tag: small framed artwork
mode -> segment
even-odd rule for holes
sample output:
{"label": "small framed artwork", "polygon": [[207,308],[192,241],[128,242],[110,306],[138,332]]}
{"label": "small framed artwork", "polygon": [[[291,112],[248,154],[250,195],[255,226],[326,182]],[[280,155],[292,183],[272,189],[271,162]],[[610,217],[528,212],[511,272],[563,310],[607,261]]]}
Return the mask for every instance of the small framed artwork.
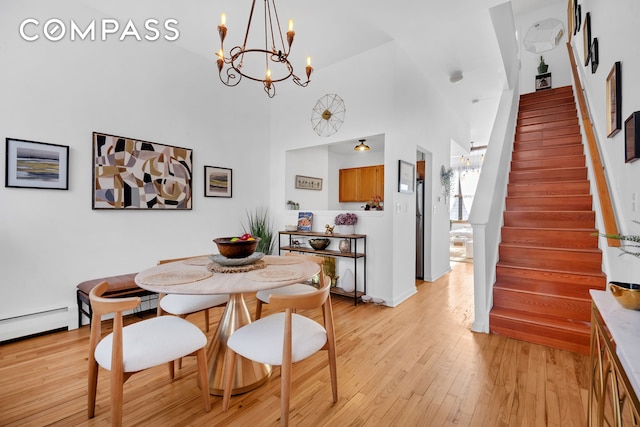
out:
{"label": "small framed artwork", "polygon": [[591,70],[592,74],[595,74],[597,70],[599,63],[598,41],[598,38],[594,38],[592,41],[591,46]]}
{"label": "small framed artwork", "polygon": [[635,111],[630,117],[625,120],[625,163],[630,163],[640,158],[640,111]]}
{"label": "small framed artwork", "polygon": [[322,190],[322,185],[323,181],[322,178],[318,178],[298,175],[295,175],[295,188],[297,189],[318,190]]}
{"label": "small framed artwork", "polygon": [[6,138],[5,187],[51,189],[68,190],[69,168],[69,147],[67,146],[31,141],[10,138]]}
{"label": "small framed artwork", "polygon": [[413,164],[399,159],[398,191],[398,192],[403,193],[413,193],[415,188],[415,167]]}
{"label": "small framed artwork", "polygon": [[548,89],[551,89],[551,73],[544,73],[546,74],[541,74],[536,76],[535,85],[535,87],[536,91]]}
{"label": "small framed artwork", "polygon": [[223,197],[232,198],[232,169],[212,166],[204,166],[205,184],[205,197]]}
{"label": "small framed artwork", "polygon": [[576,1],[574,23],[574,35],[581,30],[581,26],[582,15],[581,10],[581,5],[577,4],[577,0]]}
{"label": "small framed artwork", "polygon": [[590,12],[585,13],[585,18],[583,32],[583,40],[584,62],[584,66],[588,66],[590,61],[591,45],[591,25]]}
{"label": "small framed artwork", "polygon": [[297,231],[305,231],[309,232],[312,231],[312,227],[313,213],[311,212],[299,212],[298,216]]}
{"label": "small framed artwork", "polygon": [[610,138],[617,134],[621,129],[621,79],[621,64],[619,61],[615,63],[607,77],[606,82],[606,103],[607,125],[607,136]]}

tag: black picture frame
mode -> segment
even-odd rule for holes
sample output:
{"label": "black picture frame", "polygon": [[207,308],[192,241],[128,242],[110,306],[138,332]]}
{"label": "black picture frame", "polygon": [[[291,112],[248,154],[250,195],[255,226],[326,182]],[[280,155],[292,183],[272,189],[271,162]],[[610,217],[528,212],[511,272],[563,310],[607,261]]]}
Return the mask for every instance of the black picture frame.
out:
{"label": "black picture frame", "polygon": [[585,18],[583,32],[583,39],[584,61],[584,65],[585,67],[589,65],[591,53],[591,16],[590,12],[585,13]]}
{"label": "black picture frame", "polygon": [[575,24],[574,31],[574,35],[576,35],[581,29],[582,20],[581,5],[577,4],[577,0],[576,1],[575,10],[574,21],[575,19],[574,26]]}
{"label": "black picture frame", "polygon": [[93,176],[92,209],[127,210],[191,210],[193,199],[193,150],[185,148],[97,132],[93,132]]}
{"label": "black picture frame", "polygon": [[6,138],[5,163],[5,187],[65,190],[69,190],[69,146],[11,138]]}
{"label": "black picture frame", "polygon": [[416,181],[415,176],[415,165],[405,161],[399,159],[398,174],[398,192],[403,193],[414,193]]}
{"label": "black picture frame", "polygon": [[595,74],[598,68],[599,62],[599,47],[598,38],[593,38],[591,45],[590,55],[591,61],[591,74]]}
{"label": "black picture frame", "polygon": [[630,163],[640,158],[640,111],[636,111],[629,116],[625,121],[625,163]]}
{"label": "black picture frame", "polygon": [[617,134],[622,129],[622,120],[621,116],[622,108],[621,97],[622,99],[621,80],[621,61],[616,61],[606,79],[606,91],[607,137],[610,138]]}
{"label": "black picture frame", "polygon": [[543,73],[545,74],[536,75],[535,84],[535,90],[537,91],[551,89],[552,87],[552,82],[551,73]]}
{"label": "black picture frame", "polygon": [[204,197],[215,197],[232,198],[232,186],[233,182],[232,177],[232,169],[214,166],[208,166],[204,165]]}

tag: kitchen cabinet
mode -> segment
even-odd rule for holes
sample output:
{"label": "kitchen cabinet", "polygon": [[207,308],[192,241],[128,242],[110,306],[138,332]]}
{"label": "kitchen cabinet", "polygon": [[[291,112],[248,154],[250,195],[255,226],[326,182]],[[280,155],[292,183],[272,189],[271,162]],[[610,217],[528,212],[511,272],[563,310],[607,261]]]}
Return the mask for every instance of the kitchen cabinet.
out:
{"label": "kitchen cabinet", "polygon": [[367,202],[374,196],[380,196],[384,201],[384,165],[376,165],[362,167],[342,169],[339,170],[339,202]]}
{"label": "kitchen cabinet", "polygon": [[[315,232],[293,231],[279,231],[279,252],[283,251],[304,253],[309,253],[313,255],[328,256],[353,259],[354,265],[354,275],[355,287],[353,292],[344,291],[342,288],[334,287],[331,288],[331,293],[348,297],[354,299],[354,305],[357,305],[358,300],[366,293],[366,281],[367,277],[366,260],[366,235],[362,234],[330,234]],[[347,252],[326,249],[322,250],[316,250],[309,246],[304,246],[296,242],[295,236],[314,238],[345,239],[349,240],[351,251]],[[362,291],[357,291],[358,261],[362,261],[363,287]],[[288,236],[287,241],[283,245],[282,236]]]}

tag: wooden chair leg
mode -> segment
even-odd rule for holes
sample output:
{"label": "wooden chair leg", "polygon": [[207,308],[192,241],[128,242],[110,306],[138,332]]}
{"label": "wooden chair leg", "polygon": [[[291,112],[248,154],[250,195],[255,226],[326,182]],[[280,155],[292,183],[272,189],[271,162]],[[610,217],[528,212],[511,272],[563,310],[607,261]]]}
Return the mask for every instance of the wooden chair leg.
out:
{"label": "wooden chair leg", "polygon": [[208,333],[210,331],[209,320],[209,309],[205,309],[204,311],[205,323],[205,331]]}
{"label": "wooden chair leg", "polygon": [[124,380],[122,372],[111,370],[111,387],[110,391],[111,395],[111,407],[112,427],[122,427],[123,409],[123,392]]}
{"label": "wooden chair leg", "polygon": [[206,412],[209,412],[211,408],[210,402],[209,379],[209,374],[207,366],[206,351],[204,347],[196,352],[200,383],[204,406]]}
{"label": "wooden chair leg", "polygon": [[174,361],[170,361],[169,363],[168,361],[168,365],[170,377],[173,380],[175,377],[175,365]]}
{"label": "wooden chair leg", "polygon": [[262,301],[258,299],[257,301],[256,308],[255,320],[257,320],[261,318],[262,309],[262,305],[263,305]]}
{"label": "wooden chair leg", "polygon": [[98,373],[99,366],[95,360],[89,360],[88,385],[88,418],[93,418],[95,415],[95,407],[97,387]]}
{"label": "wooden chair leg", "polygon": [[291,363],[284,363],[281,367],[281,413],[280,426],[284,427],[288,426],[289,422],[290,396],[291,382],[291,378],[292,368]]}
{"label": "wooden chair leg", "polygon": [[236,357],[236,353],[230,348],[228,348],[225,356],[223,384],[224,384],[223,395],[223,401],[222,406],[223,412],[227,412],[228,408],[231,394],[231,390],[233,385],[233,378],[235,374]]}

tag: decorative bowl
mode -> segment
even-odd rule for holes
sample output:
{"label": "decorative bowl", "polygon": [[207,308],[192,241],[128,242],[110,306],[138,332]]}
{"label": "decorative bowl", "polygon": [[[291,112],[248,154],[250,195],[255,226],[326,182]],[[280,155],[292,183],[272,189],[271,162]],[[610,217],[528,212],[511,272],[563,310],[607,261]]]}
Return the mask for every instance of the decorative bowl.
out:
{"label": "decorative bowl", "polygon": [[624,308],[634,310],[640,310],[640,284],[630,283],[626,283],[613,281],[609,282],[610,290],[615,298]]}
{"label": "decorative bowl", "polygon": [[329,245],[330,243],[330,239],[326,238],[313,238],[308,240],[309,245],[314,249],[317,250],[322,250],[326,249]]}
{"label": "decorative bowl", "polygon": [[241,240],[231,241],[232,237],[220,237],[212,240],[216,243],[219,253],[227,258],[244,258],[248,257],[254,253],[258,244],[261,239],[257,237],[252,240]]}
{"label": "decorative bowl", "polygon": [[293,225],[287,224],[289,225],[285,225],[285,231],[297,231],[297,225]]}

